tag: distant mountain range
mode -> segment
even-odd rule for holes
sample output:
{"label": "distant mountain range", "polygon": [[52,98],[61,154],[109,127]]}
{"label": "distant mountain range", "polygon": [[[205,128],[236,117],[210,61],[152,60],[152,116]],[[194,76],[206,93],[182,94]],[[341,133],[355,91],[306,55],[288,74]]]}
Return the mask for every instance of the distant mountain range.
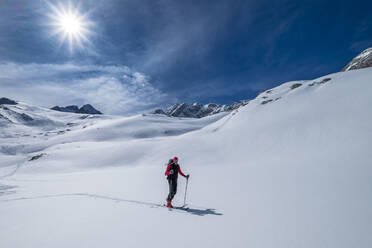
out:
{"label": "distant mountain range", "polygon": [[[164,110],[162,109],[158,109],[153,112],[155,114],[160,114],[173,117],[177,117],[200,118],[219,113],[224,112],[229,112],[248,104],[249,102],[247,99],[242,101],[236,102],[230,105],[222,105],[213,103],[205,104],[195,103],[191,104],[187,103],[179,103],[175,104]],[[341,71],[346,71],[372,67],[372,47],[365,50],[358,55],[349,62]],[[86,114],[103,114],[99,110],[95,109],[91,104],[86,104],[81,107],[74,105],[67,106],[65,107],[55,106],[51,109],[56,111],[73,113]],[[16,101],[4,97],[0,99],[0,105],[17,105]],[[277,99],[267,99],[263,101],[263,105],[268,102],[276,100]],[[324,83],[330,79],[326,78],[321,82],[316,83]],[[298,83],[292,86],[294,87],[298,87],[302,85]],[[20,116],[24,119],[30,119],[25,116]],[[270,90],[266,92],[270,92]]]}
{"label": "distant mountain range", "polygon": [[221,105],[212,103],[206,104],[195,103],[191,104],[185,103],[178,103],[173,105],[166,110],[158,109],[153,112],[156,114],[163,114],[168,116],[177,117],[200,118],[211,115],[223,112],[228,112],[237,109],[242,106],[246,105],[250,101],[242,101],[227,105]]}
{"label": "distant mountain range", "polygon": [[77,113],[84,114],[102,114],[102,113],[89,104],[86,104],[79,108],[78,106],[74,105],[67,106],[65,107],[55,106],[50,109],[58,111],[63,112]]}
{"label": "distant mountain range", "polygon": [[[164,110],[162,109],[157,109],[152,113],[157,114],[161,114],[174,117],[179,117],[200,118],[222,112],[228,112],[236,109],[249,103],[248,99],[234,103],[230,105],[221,105],[212,103],[206,104],[195,103],[191,104],[187,103],[179,103],[175,104]],[[342,71],[345,71],[372,67],[372,48],[368,48],[362,52],[343,68]]]}

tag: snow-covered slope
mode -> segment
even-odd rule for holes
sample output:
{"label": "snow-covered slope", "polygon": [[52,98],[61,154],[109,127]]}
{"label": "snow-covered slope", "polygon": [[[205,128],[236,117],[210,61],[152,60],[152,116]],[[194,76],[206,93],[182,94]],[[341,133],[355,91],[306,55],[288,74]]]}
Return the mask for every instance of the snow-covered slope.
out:
{"label": "snow-covered slope", "polygon": [[[372,69],[368,68],[329,75],[310,81],[289,82],[263,93],[243,107],[229,114],[199,119],[179,119],[156,115],[121,118],[103,116],[99,119],[79,123],[72,131],[45,139],[41,137],[28,144],[28,148],[39,147],[37,153],[28,153],[27,149],[17,149],[14,155],[3,153],[0,157],[2,178],[0,182],[0,247],[249,247],[371,247],[372,209],[370,148],[372,144],[372,83]],[[167,183],[163,175],[166,161],[174,155],[178,155],[183,172],[191,174],[187,195],[190,211],[169,210],[160,206],[167,194]],[[186,181],[179,177],[179,188],[174,205],[182,205]],[[172,125],[172,136],[159,135],[157,130]],[[30,161],[30,155],[46,154]],[[147,135],[135,135],[139,130]]]}
{"label": "snow-covered slope", "polygon": [[[223,113],[198,120],[196,119],[171,118],[166,116],[160,116],[151,114],[128,117],[120,117],[104,115],[91,115],[59,112],[57,111],[31,106],[25,103],[20,102],[16,105],[0,105],[0,117],[4,120],[0,135],[2,141],[0,145],[0,154],[10,155],[12,164],[14,156],[18,157],[20,161],[43,153],[55,145],[68,144],[75,142],[109,142],[152,138],[166,136],[174,136],[200,129],[209,124],[223,117],[228,113]],[[0,167],[5,167],[9,164],[3,162]]]}

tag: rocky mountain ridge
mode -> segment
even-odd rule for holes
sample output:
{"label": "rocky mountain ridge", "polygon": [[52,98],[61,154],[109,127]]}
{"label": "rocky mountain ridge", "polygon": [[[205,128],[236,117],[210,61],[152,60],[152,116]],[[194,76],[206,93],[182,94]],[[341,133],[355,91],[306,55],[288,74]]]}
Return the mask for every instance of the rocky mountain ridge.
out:
{"label": "rocky mountain ridge", "polygon": [[347,71],[352,70],[365,68],[370,67],[372,67],[372,47],[367,49],[366,49],[354,58],[353,57],[352,61],[347,64],[342,70],[343,71]]}
{"label": "rocky mountain ridge", "polygon": [[246,105],[250,101],[239,101],[241,102],[236,102],[230,105],[221,105],[213,103],[205,104],[195,103],[191,104],[187,103],[178,103],[171,106],[165,110],[158,109],[153,112],[156,114],[161,114],[174,117],[200,118],[219,113],[232,111],[242,106]]}
{"label": "rocky mountain ridge", "polygon": [[[202,118],[203,117],[223,112],[228,112],[236,109],[249,103],[249,100],[245,100],[234,103],[230,105],[221,105],[212,103],[206,104],[195,103],[191,104],[187,103],[177,103],[171,106],[165,110],[161,109],[158,109],[153,112],[155,114],[161,114],[174,117]],[[349,62],[341,71],[346,71],[365,68],[372,67],[372,47],[363,51]],[[324,83],[331,79],[327,78],[321,82]],[[292,87],[297,87],[301,86],[301,84],[296,84]],[[262,102],[264,104],[272,100],[267,100]],[[315,82],[314,84],[319,83],[319,82]],[[261,95],[262,93],[258,94]]]}
{"label": "rocky mountain ridge", "polygon": [[0,99],[0,105],[6,104],[9,105],[17,105],[17,102],[13,100],[3,97],[1,98]]}
{"label": "rocky mountain ridge", "polygon": [[89,104],[86,104],[79,108],[78,106],[74,105],[70,105],[65,107],[55,106],[50,109],[58,111],[63,112],[77,113],[84,114],[101,114],[103,113],[99,111]]}

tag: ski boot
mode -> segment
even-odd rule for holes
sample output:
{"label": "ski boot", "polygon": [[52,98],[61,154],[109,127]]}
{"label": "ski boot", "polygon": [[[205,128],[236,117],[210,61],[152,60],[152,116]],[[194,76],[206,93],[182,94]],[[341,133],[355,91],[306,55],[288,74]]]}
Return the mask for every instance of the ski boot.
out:
{"label": "ski boot", "polygon": [[167,200],[167,207],[169,208],[173,208],[173,207],[170,200]]}

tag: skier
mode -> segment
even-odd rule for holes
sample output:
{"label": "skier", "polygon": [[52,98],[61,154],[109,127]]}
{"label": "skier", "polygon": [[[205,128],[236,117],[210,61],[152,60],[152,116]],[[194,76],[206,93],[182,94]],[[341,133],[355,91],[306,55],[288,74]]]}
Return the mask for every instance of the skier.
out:
{"label": "skier", "polygon": [[165,173],[165,176],[166,174],[169,185],[169,194],[167,198],[167,207],[169,208],[173,208],[171,202],[175,195],[177,191],[177,185],[178,173],[184,177],[188,179],[190,175],[186,175],[182,172],[180,167],[178,163],[178,158],[174,156],[173,160],[170,160]]}

